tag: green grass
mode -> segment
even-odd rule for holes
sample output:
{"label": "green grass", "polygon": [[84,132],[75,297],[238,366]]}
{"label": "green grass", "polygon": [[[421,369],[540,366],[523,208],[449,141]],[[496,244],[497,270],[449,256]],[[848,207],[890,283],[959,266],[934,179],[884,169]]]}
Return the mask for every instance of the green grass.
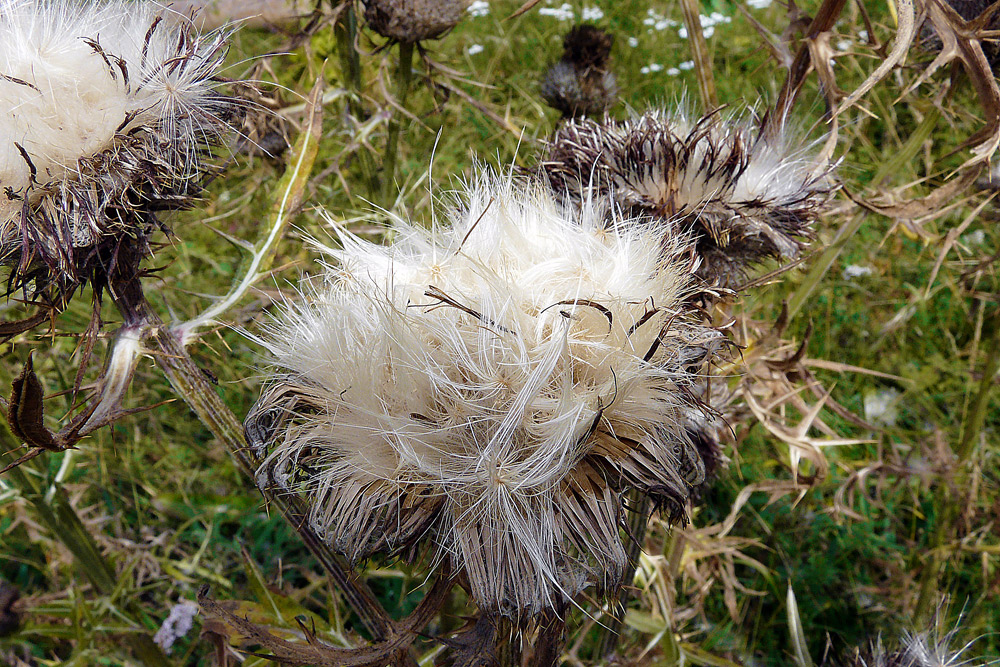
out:
{"label": "green grass", "polygon": [[[1000,400],[994,391],[969,466],[954,465],[951,456],[980,384],[985,355],[981,347],[1000,286],[992,263],[970,276],[965,272],[994,252],[1000,239],[992,204],[965,234],[982,231],[983,241],[952,250],[925,298],[942,240],[986,195],[969,192],[959,206],[926,224],[929,241],[916,240],[888,217],[870,214],[791,323],[786,336],[800,341],[812,323],[807,356],[863,367],[902,379],[817,370],[836,402],[864,418],[864,395],[891,387],[900,393],[896,424],[872,434],[826,411],[823,418],[840,433],[874,443],[825,450],[832,472],[802,496],[753,494],[729,536],[746,539],[737,550],[763,565],[763,571],[737,558],[731,572],[738,584],[734,609],[727,602],[720,559],[698,561],[713,584],[697,595],[685,574],[668,603],[681,612],[697,600],[699,610],[673,625],[683,643],[740,664],[792,665],[785,602],[788,583],[794,588],[812,660],[846,654],[881,632],[889,639],[912,625],[919,589],[938,525],[957,507],[939,590],[945,627],[962,619],[955,645],[978,638],[969,655],[1000,657],[997,511],[1000,501]],[[117,591],[99,594],[74,563],[62,540],[41,522],[8,478],[0,480],[0,577],[22,590],[25,620],[19,633],[0,639],[0,664],[137,665],[121,637],[156,630],[177,600],[191,600],[205,583],[219,599],[242,600],[246,611],[286,610],[279,624],[294,628],[295,614],[312,615],[331,643],[349,641],[362,631],[290,525],[268,510],[222,446],[178,400],[96,432],[72,452],[44,455],[24,467],[41,487],[60,486],[119,575]],[[542,66],[558,57],[565,24],[534,10],[515,20],[503,19],[520,3],[494,3],[489,16],[467,19],[448,37],[428,45],[431,57],[465,73],[457,86],[510,122],[505,129],[456,94],[431,93],[420,67],[407,106],[420,122],[404,121],[396,176],[402,193],[393,213],[430,222],[433,203],[471,173],[473,162],[530,165],[537,144],[556,128],[557,116],[536,95]],[[263,225],[283,164],[242,156],[209,190],[200,208],[170,217],[174,232],[152,262],[165,269],[146,286],[154,307],[166,320],[190,318],[229,288],[244,258],[208,227],[252,241]],[[342,102],[327,108],[323,140],[306,207],[278,251],[279,274],[259,286],[271,295],[319,267],[303,236],[330,237],[318,205],[336,221],[360,228],[385,221],[377,195],[367,191]],[[660,32],[643,24],[648,8],[681,22],[674,3],[625,0],[605,6],[600,24],[616,34],[614,64],[623,92],[617,115],[652,104],[699,103],[693,70],[671,77],[666,70],[690,59],[689,46],[672,27]],[[840,176],[851,195],[873,195],[872,178],[902,150],[946,81],[943,71],[929,84],[893,106],[902,89],[891,80],[876,87],[863,103],[877,118],[849,111],[839,144]],[[734,17],[708,40],[720,99],[735,106],[773,99],[785,76],[731,2],[715,2],[710,8]],[[966,81],[959,79],[927,141],[882,184],[903,199],[928,194],[968,157],[967,150],[950,154],[980,126],[982,114]],[[746,485],[790,478],[787,449],[750,418],[733,425],[737,444],[726,449],[733,461],[696,513],[694,529],[722,522]],[[231,327],[220,327],[192,348],[197,361],[217,377],[224,400],[241,419],[257,397],[263,353]],[[48,393],[68,388],[75,372],[74,337],[49,337],[41,329],[8,343],[0,371],[0,387],[8,387],[30,350]],[[308,93],[325,57],[327,85],[342,86],[334,39],[321,31],[306,46],[273,61],[289,100]],[[393,617],[410,612],[420,595],[421,568],[370,563],[372,587]],[[732,312],[768,322],[800,287],[808,266],[739,300]],[[128,401],[131,406],[149,405],[173,397],[156,365],[141,361]],[[856,53],[837,60],[840,88],[851,91],[878,62],[872,48],[854,41]],[[643,664],[660,664],[668,649],[663,640],[644,653],[655,632],[633,621],[619,644]],[[201,620],[172,650],[173,665],[213,665]],[[280,36],[244,29],[230,55],[234,62],[283,45]],[[796,118],[808,130],[825,108],[813,74],[800,96]],[[233,323],[253,330],[266,316],[268,298],[257,293],[228,315]],[[57,321],[57,333],[80,333],[87,324],[89,295],[84,293]],[[379,64],[396,50],[362,59],[368,110],[377,109]],[[588,631],[575,656],[589,660],[597,634],[577,611],[570,633]],[[631,608],[665,624],[657,592],[632,600]],[[786,25],[781,6],[750,12],[776,33]],[[836,28],[835,44],[864,26],[851,6]],[[824,218],[817,247],[827,242],[854,211]],[[871,7],[880,40],[890,40],[893,25],[883,7]],[[67,396],[46,402],[51,424],[71,406]],[[665,548],[663,530],[653,530],[646,546],[655,555]],[[382,123],[371,137],[379,161],[387,130]],[[871,267],[867,277],[844,278],[848,265]],[[451,603],[457,614],[468,613],[464,598]],[[105,319],[114,324],[118,315],[106,304]],[[425,178],[433,155],[433,185]],[[664,70],[641,74],[653,62]]]}

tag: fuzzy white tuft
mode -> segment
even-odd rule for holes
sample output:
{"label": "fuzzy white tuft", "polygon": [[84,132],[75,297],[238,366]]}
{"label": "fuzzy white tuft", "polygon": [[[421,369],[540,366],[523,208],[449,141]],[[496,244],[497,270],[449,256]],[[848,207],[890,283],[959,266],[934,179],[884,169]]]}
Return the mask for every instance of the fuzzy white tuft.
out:
{"label": "fuzzy white tuft", "polygon": [[484,172],[472,186],[449,227],[429,231],[401,221],[392,247],[376,246],[342,232],[342,249],[324,249],[334,263],[322,284],[308,289],[263,338],[280,370],[247,420],[248,437],[267,457],[258,482],[308,496],[312,526],[352,559],[410,548],[426,534],[433,535],[437,558],[447,557],[467,574],[475,599],[483,608],[519,617],[562,606],[590,581],[604,591],[619,587],[627,559],[618,531],[622,518],[622,488],[639,487],[678,518],[691,488],[703,478],[702,460],[683,432],[682,419],[695,402],[689,390],[702,363],[721,344],[718,332],[696,323],[685,309],[692,266],[665,252],[656,231],[622,221],[606,230],[603,211],[587,205],[574,220],[541,188]]}
{"label": "fuzzy white tuft", "polygon": [[228,128],[234,100],[217,92],[219,71],[225,55],[226,32],[199,36],[190,25],[169,25],[159,19],[164,8],[149,2],[46,0],[0,0],[0,262],[12,255],[24,264],[39,259],[77,281],[81,279],[73,249],[89,248],[116,231],[141,237],[148,230],[124,228],[121,215],[106,216],[105,211],[141,207],[144,200],[158,203],[151,210],[183,205],[199,186],[205,146],[215,143]]}

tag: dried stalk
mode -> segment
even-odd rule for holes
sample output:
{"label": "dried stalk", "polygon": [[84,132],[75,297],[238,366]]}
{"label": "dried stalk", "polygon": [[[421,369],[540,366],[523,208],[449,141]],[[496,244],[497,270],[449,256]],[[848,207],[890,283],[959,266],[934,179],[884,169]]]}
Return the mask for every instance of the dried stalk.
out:
{"label": "dried stalk", "polygon": [[[183,398],[199,419],[233,454],[243,473],[252,479],[258,464],[249,455],[241,424],[220,398],[206,375],[193,361],[178,336],[164,325],[156,315],[147,309],[145,319],[156,360],[176,393]],[[305,512],[296,499],[280,496],[266,499],[275,505],[302,537],[306,545],[323,565],[346,600],[376,640],[384,639],[390,632],[391,620],[368,590],[351,575],[349,571],[312,530],[304,519]]]}
{"label": "dried stalk", "polygon": [[683,11],[685,24],[691,44],[700,93],[704,111],[710,111],[719,107],[719,102],[714,79],[713,68],[700,20],[700,3],[696,0],[682,0],[681,4]]}

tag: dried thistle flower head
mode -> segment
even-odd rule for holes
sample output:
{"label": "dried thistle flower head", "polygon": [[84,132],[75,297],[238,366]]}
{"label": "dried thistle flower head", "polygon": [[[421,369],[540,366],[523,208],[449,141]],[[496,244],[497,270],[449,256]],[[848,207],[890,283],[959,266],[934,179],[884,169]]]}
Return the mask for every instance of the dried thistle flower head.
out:
{"label": "dried thistle flower head", "polygon": [[652,110],[637,118],[621,122],[578,120],[561,127],[548,144],[537,169],[557,193],[580,202],[592,196],[606,196],[632,215],[648,214],[664,227],[665,236],[680,232],[693,232],[702,261],[701,276],[724,287],[736,286],[751,266],[767,258],[795,258],[812,234],[812,225],[830,191],[829,165],[819,163],[787,133],[772,137],[765,135],[756,117],[726,117],[717,112],[695,121],[683,113],[671,115]]}
{"label": "dried thistle flower head", "polygon": [[0,199],[0,262],[12,268],[8,288],[14,291],[34,284],[35,293],[68,293],[84,281],[113,282],[112,272],[125,281],[138,271],[138,261],[149,252],[148,237],[158,227],[157,212],[187,206],[198,193],[207,173],[207,147],[218,143],[227,132],[238,107],[233,98],[219,92],[219,74],[226,51],[226,32],[199,35],[188,25],[167,25],[157,13],[163,8],[148,2],[105,1],[82,4],[68,0],[0,0]]}
{"label": "dried thistle flower head", "polygon": [[483,610],[523,619],[547,609],[559,609],[589,584],[606,593],[620,587],[627,556],[618,530],[623,520],[622,489],[638,487],[678,520],[690,491],[703,478],[703,465],[682,424],[696,402],[690,390],[704,361],[716,352],[722,337],[687,312],[692,266],[677,259],[653,228],[619,220],[606,228],[604,212],[586,205],[570,216],[542,186],[486,173],[480,176],[447,227],[430,230],[399,222],[396,243],[384,248],[342,233],[343,249],[326,249],[334,263],[323,283],[307,289],[263,338],[279,369],[246,421],[248,439],[266,461],[258,473],[258,484],[305,496],[312,526],[338,550],[356,561],[377,553],[414,552],[419,541],[466,576],[473,597]]}
{"label": "dried thistle flower head", "polygon": [[411,43],[439,37],[454,27],[465,14],[472,0],[364,0],[366,21],[374,31],[388,38],[404,43]]}
{"label": "dried thistle flower head", "polygon": [[540,92],[548,104],[559,111],[567,118],[591,114],[603,114],[616,102],[618,91],[616,76],[607,68],[614,36],[599,28],[584,23],[571,29],[564,39],[564,52],[562,58],[548,69],[540,85]]}

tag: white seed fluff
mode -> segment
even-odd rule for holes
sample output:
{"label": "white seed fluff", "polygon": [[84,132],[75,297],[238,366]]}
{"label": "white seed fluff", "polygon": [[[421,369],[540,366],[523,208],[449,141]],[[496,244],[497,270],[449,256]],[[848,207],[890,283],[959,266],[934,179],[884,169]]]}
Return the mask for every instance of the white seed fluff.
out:
{"label": "white seed fluff", "polygon": [[476,180],[450,226],[427,230],[401,221],[392,247],[378,246],[341,232],[342,249],[324,248],[332,263],[324,282],[308,287],[263,340],[280,369],[247,420],[248,439],[268,458],[259,473],[258,483],[307,496],[313,528],[352,559],[410,548],[427,535],[436,559],[450,558],[453,567],[465,572],[477,603],[484,609],[519,617],[562,606],[589,583],[604,592],[620,586],[627,559],[619,532],[623,512],[621,490],[637,486],[676,515],[704,470],[680,423],[695,401],[689,391],[701,364],[720,342],[719,332],[694,322],[685,305],[693,268],[663,248],[663,237],[650,227],[621,222],[607,229],[605,213],[590,205],[568,213],[544,187],[486,173]]}
{"label": "white seed fluff", "polygon": [[214,76],[223,59],[223,34],[190,39],[186,26],[169,27],[157,19],[163,7],[147,2],[104,1],[83,3],[66,0],[0,0],[0,223],[0,241],[11,234],[24,199],[44,190],[45,186],[74,178],[81,161],[115,148],[119,138],[138,131],[155,130],[157,141],[192,162],[191,171],[195,171],[199,144],[217,133],[218,120]]}

